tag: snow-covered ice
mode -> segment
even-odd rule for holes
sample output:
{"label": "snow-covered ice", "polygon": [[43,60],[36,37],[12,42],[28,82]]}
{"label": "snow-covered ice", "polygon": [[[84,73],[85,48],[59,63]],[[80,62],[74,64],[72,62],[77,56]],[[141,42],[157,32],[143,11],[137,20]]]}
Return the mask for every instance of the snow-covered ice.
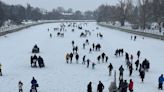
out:
{"label": "snow-covered ice", "polygon": [[[101,80],[105,87],[104,92],[109,92],[108,89],[110,82],[114,80],[113,73],[111,77],[108,76],[108,69],[107,67],[110,61],[113,64],[114,68],[117,72],[117,82],[118,80],[118,69],[122,64],[125,69],[124,74],[124,78],[128,80],[133,78],[134,82],[134,92],[162,92],[157,89],[158,83],[158,78],[164,71],[164,42],[160,40],[153,39],[145,37],[143,39],[139,35],[135,42],[129,39],[132,34],[122,32],[115,30],[103,27],[99,27],[99,30],[96,30],[97,24],[92,22],[88,24],[89,25],[84,28],[92,31],[92,36],[88,37],[90,43],[102,43],[102,52],[92,52],[92,54],[89,54],[89,48],[91,45],[87,47],[86,51],[82,49],[82,45],[86,39],[79,37],[81,30],[76,29],[74,33],[71,32],[71,28],[67,28],[67,32],[65,32],[65,38],[60,38],[56,37],[56,32],[52,31],[54,27],[58,27],[60,23],[53,23],[40,25],[28,28],[21,31],[10,34],[0,37],[0,61],[2,64],[2,69],[3,75],[0,79],[0,92],[18,92],[18,81],[21,80],[24,84],[23,88],[24,92],[29,92],[31,85],[31,80],[33,76],[36,78],[39,84],[38,92],[87,92],[87,84],[91,81],[93,82],[92,87],[93,85],[93,92],[96,92],[98,81]],[[141,57],[140,62],[147,58],[150,62],[150,68],[149,72],[146,72],[144,83],[141,83],[141,79],[140,79],[138,71],[134,71],[131,78],[128,76],[129,72],[125,65],[125,61],[124,57],[119,58],[115,58],[114,53],[117,48],[124,48],[126,52],[134,55],[134,61],[137,59],[136,54],[138,50],[141,50]],[[75,59],[73,59],[73,64],[67,64],[65,61],[65,54],[72,52],[72,48],[71,41],[73,40],[75,41],[75,45],[79,46],[80,63],[82,61],[82,56],[87,54],[87,58],[91,59],[92,62],[96,62],[95,70],[92,70],[91,65],[88,69],[85,65],[80,64],[82,63],[76,64]],[[38,55],[42,56],[45,62],[45,68],[30,68],[30,56],[32,55],[31,51],[35,43],[37,44],[41,51]],[[96,57],[104,51],[109,57],[108,63],[103,63],[97,64]],[[104,36],[104,38],[100,39],[96,37],[97,32],[101,32]],[[49,32],[53,34],[52,40],[49,36]],[[47,31],[48,28],[50,28],[50,32]],[[135,68],[135,65],[132,66]]]}

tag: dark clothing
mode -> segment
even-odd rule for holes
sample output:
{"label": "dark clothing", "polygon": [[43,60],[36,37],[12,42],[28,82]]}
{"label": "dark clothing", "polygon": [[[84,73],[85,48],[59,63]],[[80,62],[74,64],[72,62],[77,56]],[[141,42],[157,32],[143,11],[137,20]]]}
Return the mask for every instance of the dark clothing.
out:
{"label": "dark clothing", "polygon": [[119,80],[123,79],[123,74],[124,68],[121,66],[119,69],[120,73],[119,78]]}
{"label": "dark clothing", "polygon": [[164,79],[163,75],[162,74],[159,78],[158,82],[161,83],[163,83]]}
{"label": "dark clothing", "polygon": [[87,60],[87,67],[88,69],[89,65],[90,60]]}
{"label": "dark clothing", "polygon": [[109,67],[108,65],[109,71],[112,71],[113,67],[114,66],[110,63]]}
{"label": "dark clothing", "polygon": [[130,64],[129,69],[129,76],[131,76],[133,71],[133,67],[132,64]]}
{"label": "dark clothing", "polygon": [[90,82],[87,87],[87,92],[92,92],[92,87]]}
{"label": "dark clothing", "polygon": [[123,75],[124,68],[122,66],[119,68],[120,74],[121,75]]}
{"label": "dark clothing", "polygon": [[141,69],[140,73],[140,77],[141,77],[143,83],[144,76],[145,78],[145,73],[144,69]]}
{"label": "dark clothing", "polygon": [[163,75],[161,75],[158,80],[159,84],[158,88],[162,90],[163,88],[163,83],[164,79]]}
{"label": "dark clothing", "polygon": [[36,89],[36,87],[40,87],[39,86],[36,79],[34,77],[31,82],[32,86],[31,87]]}
{"label": "dark clothing", "polygon": [[100,82],[97,87],[97,92],[103,92],[104,86],[104,85]]}
{"label": "dark clothing", "polygon": [[79,55],[77,53],[75,57],[76,59],[76,63],[78,63]]}
{"label": "dark clothing", "polygon": [[138,59],[140,57],[140,53],[142,52],[138,51],[137,53]]}
{"label": "dark clothing", "polygon": [[136,67],[136,71],[137,69],[138,71],[139,61],[138,59],[135,63]]}
{"label": "dark clothing", "polygon": [[121,92],[127,92],[128,84],[127,82],[123,82],[122,87],[122,88]]}
{"label": "dark clothing", "polygon": [[34,84],[37,84],[37,81],[33,78],[31,82],[32,86]]}

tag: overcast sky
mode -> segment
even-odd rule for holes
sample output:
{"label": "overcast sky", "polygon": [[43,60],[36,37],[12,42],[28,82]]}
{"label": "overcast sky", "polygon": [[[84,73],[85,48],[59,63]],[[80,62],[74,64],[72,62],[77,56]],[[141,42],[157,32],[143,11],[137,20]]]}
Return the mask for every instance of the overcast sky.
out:
{"label": "overcast sky", "polygon": [[43,8],[47,10],[52,10],[52,9],[57,7],[60,6],[64,7],[65,9],[72,8],[74,10],[81,10],[83,11],[88,10],[92,10],[96,9],[99,5],[103,4],[107,4],[114,5],[116,4],[118,0],[0,0],[6,3],[7,4],[20,4],[24,6],[28,3],[35,7],[38,7]]}

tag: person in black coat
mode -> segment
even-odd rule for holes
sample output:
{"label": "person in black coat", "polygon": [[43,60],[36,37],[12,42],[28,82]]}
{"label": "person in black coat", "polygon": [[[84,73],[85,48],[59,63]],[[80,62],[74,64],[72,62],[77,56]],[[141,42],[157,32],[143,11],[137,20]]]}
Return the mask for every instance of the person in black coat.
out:
{"label": "person in black coat", "polygon": [[137,53],[137,57],[139,58],[141,53],[139,50]]}
{"label": "person in black coat", "polygon": [[110,63],[109,67],[108,65],[109,71],[109,76],[111,76],[111,73],[113,69],[113,65]]}
{"label": "person in black coat", "polygon": [[83,60],[82,64],[85,64],[85,60],[86,56],[85,54],[82,59]]}
{"label": "person in black coat", "polygon": [[90,61],[91,60],[87,59],[87,68],[89,68],[89,65]]}
{"label": "person in black coat", "polygon": [[104,52],[101,54],[102,58],[102,62],[104,62],[104,61],[106,54]]}
{"label": "person in black coat", "polygon": [[74,48],[74,43],[76,42],[72,41],[72,45]]}
{"label": "person in black coat", "polygon": [[100,63],[101,56],[100,55],[97,57],[98,63]]}
{"label": "person in black coat", "polygon": [[39,55],[38,62],[40,68],[44,67],[44,61],[42,57],[40,56]]}
{"label": "person in black coat", "polygon": [[79,56],[77,53],[75,57],[76,58],[76,62],[78,65]]}
{"label": "person in black coat", "polygon": [[94,52],[95,49],[95,44],[93,42],[92,46]]}
{"label": "person in black coat", "polygon": [[127,92],[128,84],[126,80],[125,80],[122,85],[122,89],[121,92]]}
{"label": "person in black coat", "polygon": [[70,63],[72,63],[73,55],[73,53],[70,53]]}
{"label": "person in black coat", "polygon": [[141,68],[140,73],[140,77],[143,83],[145,76],[145,72],[143,68]]}
{"label": "person in black coat", "polygon": [[139,63],[139,59],[137,59],[136,63],[135,61],[136,69],[137,71],[138,69]]}
{"label": "person in black coat", "polygon": [[33,67],[33,56],[32,55],[30,60],[31,62],[31,67]]}
{"label": "person in black coat", "polygon": [[97,87],[97,92],[103,92],[104,86],[100,80],[99,83]]}
{"label": "person in black coat", "polygon": [[105,58],[106,64],[108,61],[108,56],[106,56],[106,60]]}
{"label": "person in black coat", "polygon": [[121,65],[119,69],[120,73],[119,78],[120,80],[123,79],[123,73],[124,69],[122,65]]}
{"label": "person in black coat", "polygon": [[123,83],[123,79],[121,79],[120,81],[119,79],[119,84],[118,88],[119,92],[121,92]]}
{"label": "person in black coat", "polygon": [[92,82],[89,82],[88,86],[87,87],[87,92],[92,92]]}
{"label": "person in black coat", "polygon": [[133,67],[132,62],[129,66],[129,76],[131,76],[133,71]]}

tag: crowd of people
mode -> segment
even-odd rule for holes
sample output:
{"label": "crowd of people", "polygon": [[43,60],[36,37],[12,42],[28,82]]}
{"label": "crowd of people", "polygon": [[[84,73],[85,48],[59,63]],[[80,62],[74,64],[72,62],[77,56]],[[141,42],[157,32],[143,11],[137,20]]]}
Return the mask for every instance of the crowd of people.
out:
{"label": "crowd of people", "polygon": [[[32,51],[35,50],[35,54],[33,56],[31,56],[31,66],[32,68],[37,68],[39,66],[41,68],[45,67],[44,61],[43,58],[40,56],[37,57],[36,52],[39,53],[39,51],[36,51],[36,50],[39,50],[38,46],[35,44],[35,45]],[[37,49],[34,49],[34,48],[37,48]],[[34,53],[34,52],[33,52]],[[38,65],[37,64],[38,64]]]}
{"label": "crowd of people", "polygon": [[[66,24],[62,23],[59,28],[54,28],[54,30],[57,34],[57,37],[61,37],[64,38],[64,35],[67,30],[66,26],[67,27],[69,27],[73,29],[70,31],[74,32],[78,29],[85,32],[83,32],[79,33],[81,38],[81,39],[85,39],[83,43],[81,45],[77,44],[75,40],[72,40],[72,42],[70,42],[71,47],[72,45],[71,52],[66,53],[65,56],[66,64],[70,64],[74,63],[79,64],[86,65],[87,68],[90,68],[94,70],[96,65],[105,63],[106,64],[110,64],[107,66],[109,78],[112,74],[113,69],[114,70],[118,70],[119,72],[119,83],[118,81],[119,84],[117,88],[116,89],[112,89],[112,87],[109,88],[109,92],[127,92],[129,89],[129,92],[133,92],[135,87],[134,84],[133,79],[128,80],[130,81],[129,82],[123,77],[125,76],[124,73],[126,69],[124,68],[122,64],[118,69],[110,62],[110,58],[108,54],[102,50],[103,48],[102,44],[96,42],[92,42],[89,38],[89,36],[93,36],[92,32],[89,30],[84,28],[83,26],[87,26],[87,23],[81,24],[74,23]],[[116,59],[119,59],[121,57],[125,57],[125,65],[126,65],[129,72],[129,76],[131,79],[131,77],[133,74],[133,72],[139,72],[139,76],[141,80],[141,82],[144,82],[145,75],[148,71],[149,73],[150,66],[150,62],[146,57],[141,63],[141,61],[143,58],[141,59],[141,52],[139,49],[136,54],[136,55],[131,54],[125,51],[124,48],[118,48],[120,49],[116,49],[112,54],[116,56]],[[31,57],[31,63],[30,63],[32,68],[41,67],[39,68],[45,67],[44,61],[42,57],[37,55],[40,51],[40,48],[35,44],[32,50],[33,55]],[[37,92],[37,87],[39,87],[39,86],[36,79],[33,77],[31,81],[31,87],[30,92]],[[164,79],[163,74],[161,74],[158,80],[159,86],[158,84],[158,89],[162,90],[163,89],[163,85]],[[97,92],[103,92],[105,86],[100,80],[97,86]],[[96,59],[97,61],[92,60],[92,59],[87,57],[87,55],[95,53],[98,53],[102,53],[98,55]],[[103,33],[99,32],[96,33],[97,37],[100,41],[104,40],[102,38],[104,37]],[[18,86],[19,92],[23,92],[23,82],[19,81],[18,84]],[[92,83],[91,80],[87,86],[87,92],[93,92],[92,89]],[[138,36],[131,36],[131,40],[132,40],[136,41],[137,37]],[[2,76],[2,65],[0,62],[0,76]],[[84,55],[80,55],[82,54],[80,53],[82,50],[86,52]],[[54,37],[53,36],[52,33],[49,34],[50,38]],[[92,29],[95,30],[99,30],[98,26],[96,29]],[[115,86],[113,82],[111,86]],[[51,29],[48,29],[48,33],[49,31]],[[83,48],[84,49],[79,49],[79,48]],[[90,49],[85,49],[88,48]],[[135,64],[135,69],[134,67]],[[136,58],[136,62],[135,60]]]}
{"label": "crowd of people", "polygon": [[[36,79],[33,77],[31,81],[31,87],[29,92],[38,92],[37,89],[38,86],[39,88],[39,84],[38,84]],[[23,92],[23,85],[24,85],[22,81],[19,81],[18,84],[18,88],[19,92]]]}

